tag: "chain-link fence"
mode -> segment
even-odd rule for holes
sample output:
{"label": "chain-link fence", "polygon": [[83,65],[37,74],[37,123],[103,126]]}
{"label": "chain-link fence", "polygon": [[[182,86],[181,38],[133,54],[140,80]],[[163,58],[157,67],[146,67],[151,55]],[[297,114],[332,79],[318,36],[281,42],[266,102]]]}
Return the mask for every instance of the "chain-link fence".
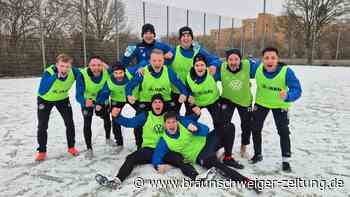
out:
{"label": "chain-link fence", "polygon": [[[70,1],[60,0],[21,0],[11,1],[1,0],[0,22],[0,76],[37,75],[48,65],[54,63],[56,55],[60,53],[66,53],[74,57],[74,65],[81,66],[86,65],[88,58],[94,55],[99,55],[110,65],[123,56],[126,45],[139,42],[141,38],[141,28],[144,23],[152,23],[156,29],[157,38],[174,46],[178,43],[178,29],[184,26],[189,26],[193,29],[196,41],[210,52],[222,57],[226,49],[235,47],[241,49],[244,55],[258,56],[260,51],[264,46],[271,45],[277,46],[280,50],[283,58],[305,58],[305,52],[301,41],[290,39],[288,28],[282,28],[287,20],[282,16],[276,16],[269,14],[259,14],[256,18],[248,19],[233,18],[228,16],[221,16],[210,13],[166,6],[138,0],[74,0]],[[336,51],[327,52],[320,50],[316,51],[316,56],[328,59],[339,59],[350,58],[346,56],[349,49],[350,43],[346,38],[349,28],[343,28],[338,31],[329,35],[328,40]],[[326,43],[320,43],[320,47]],[[13,2],[18,4],[9,5]]]}

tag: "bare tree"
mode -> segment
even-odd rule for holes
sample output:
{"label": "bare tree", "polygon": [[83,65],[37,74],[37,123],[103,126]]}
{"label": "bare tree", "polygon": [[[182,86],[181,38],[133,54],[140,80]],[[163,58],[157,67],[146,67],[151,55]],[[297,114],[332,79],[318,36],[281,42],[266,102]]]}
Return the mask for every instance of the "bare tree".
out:
{"label": "bare tree", "polygon": [[4,28],[3,25],[5,24],[3,23],[5,16],[6,18],[7,13],[4,8],[5,8],[3,2],[3,0],[0,0],[0,35],[1,35]]}
{"label": "bare tree", "polygon": [[297,21],[290,17],[288,17],[287,15],[285,16],[278,17],[277,22],[278,31],[282,32],[285,34],[286,38],[286,44],[284,47],[286,50],[286,57],[291,58],[294,56],[295,46],[295,45],[297,38],[297,33],[299,30],[299,24],[297,24]]}
{"label": "bare tree", "polygon": [[[124,10],[124,5],[122,1],[118,1],[117,7],[116,11],[114,6],[115,0],[89,0],[87,4],[88,10],[88,25],[87,29],[88,33],[94,37],[97,41],[110,40],[112,39],[115,32],[115,28],[117,23],[118,25],[119,32],[125,30],[126,25],[125,21]],[[116,20],[118,17],[118,23]]]}
{"label": "bare tree", "polygon": [[0,0],[0,56],[1,56],[3,48],[3,39],[4,35],[3,34],[4,24],[3,22],[6,14],[7,14],[3,8],[2,0]]}
{"label": "bare tree", "polygon": [[346,57],[347,54],[350,54],[349,47],[350,49],[350,24],[348,20],[341,20],[336,23],[337,24],[331,25],[323,32],[322,40],[321,38],[319,45],[316,50],[319,57],[326,58],[338,59],[342,59]]}
{"label": "bare tree", "polygon": [[40,3],[39,0],[4,0],[0,2],[1,11],[3,19],[4,27],[4,33],[9,35],[11,39],[10,45],[16,46],[19,40],[28,33],[33,32],[37,28],[35,20],[38,10],[37,8]]}
{"label": "bare tree", "polygon": [[41,0],[42,4],[40,10],[40,21],[42,25],[42,29],[44,30],[47,37],[55,37],[60,36],[69,35],[70,30],[75,28],[73,21],[79,20],[75,12],[76,10],[73,3],[69,1],[63,0],[55,0],[45,1]]}
{"label": "bare tree", "polygon": [[79,21],[79,18],[76,13],[75,14],[76,9],[71,1],[59,0],[52,0],[48,1],[44,0],[40,0],[41,3],[39,9],[37,19],[39,27],[37,33],[41,38],[41,46],[44,65],[47,62],[53,62],[57,53],[62,52],[67,52],[70,46],[70,42],[68,42],[71,36],[71,30],[74,30],[76,28],[73,21]]}
{"label": "bare tree", "polygon": [[322,30],[328,25],[332,24],[334,22],[339,18],[344,16],[349,13],[349,0],[286,0],[285,4],[287,8],[286,12],[288,13],[288,16],[295,20],[301,25],[303,32],[307,58],[308,64],[312,64],[315,46],[315,44],[319,42],[322,34]]}

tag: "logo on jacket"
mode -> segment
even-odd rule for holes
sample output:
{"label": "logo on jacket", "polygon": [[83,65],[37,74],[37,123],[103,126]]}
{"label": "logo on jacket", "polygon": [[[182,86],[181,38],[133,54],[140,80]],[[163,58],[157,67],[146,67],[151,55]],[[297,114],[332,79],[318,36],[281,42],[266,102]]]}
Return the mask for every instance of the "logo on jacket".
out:
{"label": "logo on jacket", "polygon": [[153,127],[154,131],[158,134],[161,134],[164,130],[164,129],[163,125],[159,124],[157,124]]}
{"label": "logo on jacket", "polygon": [[240,80],[232,80],[229,85],[230,85],[231,89],[236,90],[240,90],[242,87],[242,81]]}

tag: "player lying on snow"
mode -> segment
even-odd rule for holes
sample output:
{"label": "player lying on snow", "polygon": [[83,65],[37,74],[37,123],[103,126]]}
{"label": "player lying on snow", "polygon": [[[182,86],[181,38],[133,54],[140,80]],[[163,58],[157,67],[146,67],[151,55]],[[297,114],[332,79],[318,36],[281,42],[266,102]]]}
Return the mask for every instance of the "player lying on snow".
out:
{"label": "player lying on snow", "polygon": [[[198,173],[192,164],[195,163],[209,170],[209,173],[213,172],[217,172],[228,180],[242,183],[246,185],[248,189],[252,189],[259,193],[260,191],[256,186],[254,181],[253,181],[234,170],[218,160],[216,153],[219,149],[223,147],[221,136],[219,136],[216,130],[209,132],[209,128],[207,126],[197,122],[200,115],[200,110],[198,110],[195,116],[186,118],[178,117],[177,113],[172,111],[168,112],[164,115],[165,127],[165,131],[158,143],[152,158],[152,163],[159,173],[164,173],[168,167],[168,164],[172,165],[180,169],[187,176],[193,180],[203,180],[203,178],[199,178]],[[172,154],[174,159],[165,164],[163,160],[166,155]],[[204,180],[208,177],[206,176]]]}
{"label": "player lying on snow", "polygon": [[[120,108],[112,108],[112,116],[114,117],[114,121],[121,125],[129,128],[133,128],[142,127],[142,139],[143,137],[141,148],[127,156],[125,161],[117,173],[112,180],[109,180],[105,177],[100,174],[96,175],[96,179],[100,184],[115,188],[119,187],[124,180],[129,176],[135,166],[145,164],[151,164],[152,160],[152,156],[155,148],[158,142],[164,131],[163,126],[164,122],[165,102],[161,95],[154,95],[151,100],[151,109],[148,111],[142,112],[138,114],[133,118],[129,118],[123,117],[120,113]],[[171,159],[171,155],[164,158],[164,162]]]}
{"label": "player lying on snow", "polygon": [[206,180],[207,176],[200,176],[191,163],[196,163],[207,169],[211,169],[206,173],[212,173],[216,171],[229,180],[240,182],[259,192],[254,182],[219,161],[216,157],[216,151],[222,147],[221,140],[217,135],[217,131],[213,131],[208,134],[209,128],[202,124],[197,122],[200,115],[200,110],[195,110],[195,114],[184,117],[180,117],[178,122],[177,112],[170,112],[164,113],[164,102],[161,95],[155,95],[152,99],[152,111],[142,113],[132,118],[127,118],[120,115],[120,109],[116,108],[112,111],[112,115],[116,117],[115,121],[124,126],[132,128],[143,125],[143,141],[142,148],[127,156],[126,160],[115,176],[110,179],[98,173],[95,178],[98,183],[104,186],[114,189],[120,188],[122,183],[131,172],[136,165],[147,164],[153,163],[156,170],[161,173],[165,172],[169,164],[180,169],[184,174],[193,180]]}

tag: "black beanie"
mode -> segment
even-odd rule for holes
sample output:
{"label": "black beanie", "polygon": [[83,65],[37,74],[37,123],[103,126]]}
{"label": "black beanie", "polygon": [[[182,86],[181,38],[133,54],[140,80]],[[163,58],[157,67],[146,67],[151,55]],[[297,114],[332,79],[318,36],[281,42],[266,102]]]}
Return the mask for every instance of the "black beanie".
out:
{"label": "black beanie", "polygon": [[191,28],[187,26],[185,26],[179,29],[179,38],[180,40],[182,36],[186,34],[190,34],[190,35],[192,38],[193,40],[193,32]]}
{"label": "black beanie", "polygon": [[156,94],[152,96],[151,103],[152,103],[156,100],[161,100],[164,104],[164,100],[161,94]]}
{"label": "black beanie", "polygon": [[203,61],[207,66],[207,62],[204,56],[199,53],[194,57],[193,61],[193,65],[195,65],[196,62],[201,61]]}
{"label": "black beanie", "polygon": [[116,64],[115,63],[112,67],[112,72],[116,71],[117,70],[121,70],[125,71],[125,69],[121,62],[117,61]]}
{"label": "black beanie", "polygon": [[155,36],[156,34],[155,33],[155,29],[153,25],[148,23],[146,25],[145,23],[142,27],[142,31],[141,36],[143,36],[146,32],[150,32],[154,34]]}
{"label": "black beanie", "polygon": [[241,53],[239,49],[234,48],[234,49],[227,50],[226,53],[226,59],[228,59],[230,55],[235,54],[240,57],[241,60],[242,58],[242,57]]}
{"label": "black beanie", "polygon": [[[156,100],[161,100],[164,105],[162,110],[161,114],[164,114],[166,111],[165,101],[164,100],[161,94],[156,94],[152,96],[151,103],[152,103]],[[151,110],[154,115],[159,116],[160,114],[156,114],[153,109],[153,107]]]}

